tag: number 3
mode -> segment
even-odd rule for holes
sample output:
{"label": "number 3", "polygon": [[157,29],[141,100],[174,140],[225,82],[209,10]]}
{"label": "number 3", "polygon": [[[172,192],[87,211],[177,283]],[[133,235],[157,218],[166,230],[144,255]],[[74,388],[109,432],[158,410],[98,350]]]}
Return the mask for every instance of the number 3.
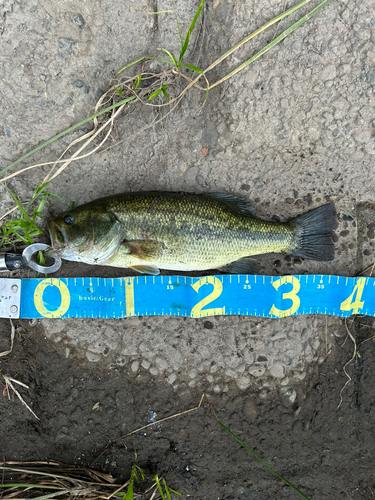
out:
{"label": "number 3", "polygon": [[270,311],[270,314],[282,318],[294,314],[298,309],[300,305],[300,299],[297,294],[300,289],[300,283],[298,279],[294,277],[289,276],[285,276],[273,282],[272,284],[275,289],[278,290],[280,286],[285,285],[283,284],[291,283],[293,286],[292,290],[283,294],[281,299],[288,299],[292,300],[292,305],[289,309],[281,310],[277,308],[273,305]]}

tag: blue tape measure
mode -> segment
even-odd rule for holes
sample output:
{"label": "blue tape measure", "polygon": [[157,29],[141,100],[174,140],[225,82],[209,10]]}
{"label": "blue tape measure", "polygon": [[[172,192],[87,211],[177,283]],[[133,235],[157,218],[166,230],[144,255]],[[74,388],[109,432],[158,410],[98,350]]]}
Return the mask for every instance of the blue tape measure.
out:
{"label": "blue tape measure", "polygon": [[280,277],[256,275],[217,275],[197,278],[180,276],[144,276],[117,278],[57,278],[12,280],[19,282],[21,296],[19,318],[120,318],[134,316],[153,316],[157,315],[190,317],[197,318],[218,315],[243,315],[276,318],[304,314],[324,314],[345,317],[355,314],[375,316],[375,279],[362,277],[357,278],[323,275],[284,276]]}

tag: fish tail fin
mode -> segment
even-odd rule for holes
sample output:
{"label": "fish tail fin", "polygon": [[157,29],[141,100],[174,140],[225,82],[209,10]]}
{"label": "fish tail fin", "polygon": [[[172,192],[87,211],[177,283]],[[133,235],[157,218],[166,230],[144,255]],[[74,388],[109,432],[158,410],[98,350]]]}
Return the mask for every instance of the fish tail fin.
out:
{"label": "fish tail fin", "polygon": [[295,229],[295,243],[291,253],[295,256],[303,258],[321,261],[330,261],[334,259],[334,245],[332,239],[332,232],[336,225],[336,213],[334,204],[330,203],[319,207],[294,219],[291,224]]}

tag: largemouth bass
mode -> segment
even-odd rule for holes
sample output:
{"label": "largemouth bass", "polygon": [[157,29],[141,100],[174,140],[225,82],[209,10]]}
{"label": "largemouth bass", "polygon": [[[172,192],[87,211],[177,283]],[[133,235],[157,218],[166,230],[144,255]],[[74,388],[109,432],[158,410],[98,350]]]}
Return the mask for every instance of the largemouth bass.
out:
{"label": "largemouth bass", "polygon": [[246,260],[248,256],[274,252],[281,252],[308,259],[326,261],[334,259],[334,248],[331,235],[336,223],[334,204],[328,204],[315,209],[287,223],[270,222],[254,219],[252,206],[247,200],[224,194],[184,194],[169,192],[146,192],[115,195],[99,199],[64,212],[47,223],[53,248],[48,252],[52,256],[59,256],[64,259],[92,264],[131,268],[142,273],[157,275],[161,269],[188,271],[219,269],[232,263],[228,270],[235,273],[250,273],[253,269],[251,260]]}

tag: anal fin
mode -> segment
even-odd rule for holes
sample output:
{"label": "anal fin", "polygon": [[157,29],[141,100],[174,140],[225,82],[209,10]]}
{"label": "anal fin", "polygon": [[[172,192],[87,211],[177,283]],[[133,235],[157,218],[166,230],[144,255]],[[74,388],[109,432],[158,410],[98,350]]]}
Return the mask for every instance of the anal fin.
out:
{"label": "anal fin", "polygon": [[234,262],[219,268],[219,270],[225,273],[230,274],[252,274],[256,273],[259,268],[259,261],[248,257],[244,257]]}
{"label": "anal fin", "polygon": [[151,265],[141,265],[131,266],[130,268],[140,273],[144,274],[155,275],[159,275],[160,273],[160,269],[156,266],[149,264]]}

